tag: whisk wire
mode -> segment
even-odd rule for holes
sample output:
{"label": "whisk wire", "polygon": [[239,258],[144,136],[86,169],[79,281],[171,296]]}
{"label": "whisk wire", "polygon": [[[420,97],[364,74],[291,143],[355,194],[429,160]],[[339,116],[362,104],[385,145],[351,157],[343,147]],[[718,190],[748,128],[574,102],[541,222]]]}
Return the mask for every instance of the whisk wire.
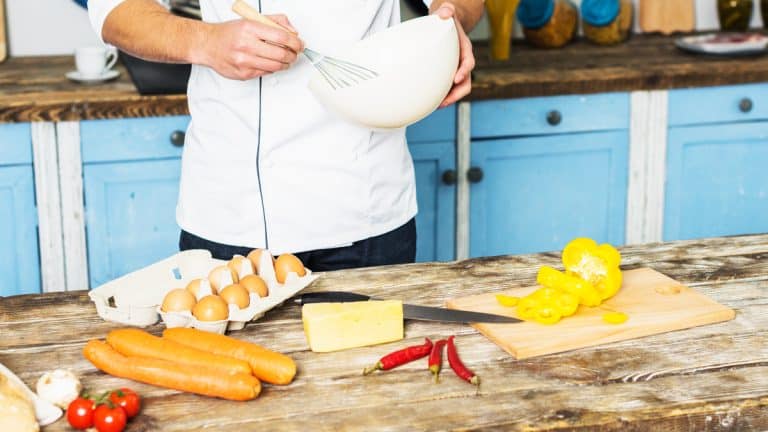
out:
{"label": "whisk wire", "polygon": [[304,48],[304,54],[318,70],[326,81],[334,90],[351,86],[365,80],[371,79],[379,76],[375,71],[347,61],[326,56],[308,48]]}

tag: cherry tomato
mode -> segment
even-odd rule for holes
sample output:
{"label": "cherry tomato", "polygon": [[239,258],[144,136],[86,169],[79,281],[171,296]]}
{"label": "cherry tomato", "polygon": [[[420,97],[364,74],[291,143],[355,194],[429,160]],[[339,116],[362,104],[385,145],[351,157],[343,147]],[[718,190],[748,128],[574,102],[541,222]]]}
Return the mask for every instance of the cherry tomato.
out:
{"label": "cherry tomato", "polygon": [[127,421],[127,416],[125,410],[119,406],[112,407],[105,404],[101,404],[96,407],[93,413],[93,423],[98,432],[121,432],[125,428]]}
{"label": "cherry tomato", "polygon": [[109,400],[115,405],[123,408],[128,418],[132,418],[137,415],[141,407],[141,403],[139,395],[129,388],[121,388],[110,393]]}
{"label": "cherry tomato", "polygon": [[86,429],[93,426],[94,402],[88,398],[78,397],[69,404],[66,412],[66,416],[70,426],[76,429]]}

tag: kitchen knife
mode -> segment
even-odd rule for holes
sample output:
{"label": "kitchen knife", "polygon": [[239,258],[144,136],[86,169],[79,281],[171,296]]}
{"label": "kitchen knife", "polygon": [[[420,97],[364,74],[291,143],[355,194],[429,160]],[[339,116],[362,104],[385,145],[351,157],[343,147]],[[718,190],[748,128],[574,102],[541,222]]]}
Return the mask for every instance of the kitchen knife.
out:
{"label": "kitchen knife", "polygon": [[[406,319],[410,319],[434,321],[466,323],[517,323],[523,321],[517,318],[501,315],[443,308],[403,304],[403,314]],[[340,302],[356,302],[361,301],[376,300],[376,299],[366,295],[351,292],[333,291],[327,292],[319,292],[303,294],[296,299],[297,304]]]}

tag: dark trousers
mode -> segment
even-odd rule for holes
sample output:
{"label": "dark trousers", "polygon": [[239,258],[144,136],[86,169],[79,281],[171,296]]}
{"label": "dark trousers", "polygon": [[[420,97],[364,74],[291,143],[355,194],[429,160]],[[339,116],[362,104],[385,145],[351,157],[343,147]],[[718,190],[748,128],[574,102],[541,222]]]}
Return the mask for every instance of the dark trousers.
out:
{"label": "dark trousers", "polygon": [[[415,262],[416,244],[416,232],[415,219],[412,219],[404,225],[390,232],[374,237],[358,241],[349,246],[296,253],[296,255],[304,264],[308,268],[314,271],[328,271],[352,268],[408,263]],[[179,246],[180,250],[199,249],[205,249],[210,251],[215,259],[229,260],[235,254],[246,256],[253,248],[221,244],[204,239],[182,230],[180,235]]]}

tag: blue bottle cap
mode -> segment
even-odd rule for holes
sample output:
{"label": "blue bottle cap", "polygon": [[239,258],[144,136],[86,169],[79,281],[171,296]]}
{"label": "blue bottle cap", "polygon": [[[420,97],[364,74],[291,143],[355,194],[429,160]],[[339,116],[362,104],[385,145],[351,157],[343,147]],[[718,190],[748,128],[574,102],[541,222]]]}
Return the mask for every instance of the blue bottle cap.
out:
{"label": "blue bottle cap", "polygon": [[615,20],[619,13],[620,9],[620,0],[583,0],[581,4],[581,13],[583,21],[593,26],[604,26],[609,24]]}
{"label": "blue bottle cap", "polygon": [[554,11],[555,4],[555,0],[521,0],[516,13],[519,20],[523,27],[531,29],[538,29],[545,25],[550,19]]}

